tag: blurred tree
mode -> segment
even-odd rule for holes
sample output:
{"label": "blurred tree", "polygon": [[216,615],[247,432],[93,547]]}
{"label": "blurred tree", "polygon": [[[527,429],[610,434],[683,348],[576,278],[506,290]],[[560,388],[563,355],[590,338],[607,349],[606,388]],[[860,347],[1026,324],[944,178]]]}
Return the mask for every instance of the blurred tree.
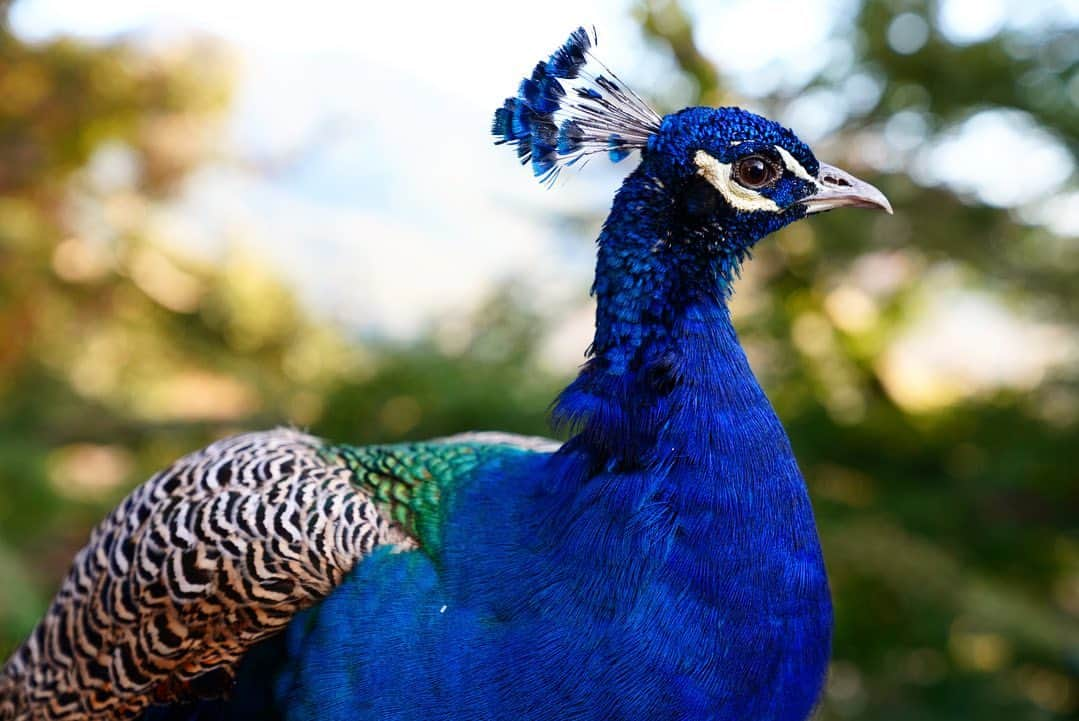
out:
{"label": "blurred tree", "polygon": [[[940,3],[864,0],[847,20],[840,18],[826,55],[851,61],[828,64],[808,82],[741,99],[778,115],[802,96],[818,93],[842,113],[820,154],[835,163],[872,176],[874,167],[890,171],[878,180],[896,206],[895,219],[839,214],[791,227],[760,248],[735,299],[742,336],[790,432],[816,501],[836,602],[835,661],[821,719],[1074,718],[1079,709],[1079,511],[1078,376],[1073,367],[1057,367],[1035,387],[962,393],[918,393],[894,362],[894,342],[942,289],[928,279],[960,278],[962,289],[996,297],[1025,323],[1054,323],[1075,343],[1079,246],[1034,221],[1032,208],[993,207],[978,195],[925,179],[917,164],[935,159],[926,150],[981,112],[1006,110],[1019,126],[1075,151],[1079,138],[1079,106],[1066,88],[1079,77],[1079,27],[1044,23],[1024,29],[1005,29],[982,41],[959,46],[940,29]],[[637,6],[645,35],[669,51],[700,88],[703,102],[733,102],[731,91],[715,85],[720,74],[695,45],[690,14],[676,1],[658,0]],[[895,119],[914,121],[916,139],[898,148]],[[1001,161],[1023,167],[1022,158],[1001,147]],[[904,46],[903,31],[925,36],[919,46]],[[1075,192],[1073,178],[1053,193]]]}
{"label": "blurred tree", "polygon": [[266,393],[269,386],[284,386],[280,362],[303,328],[286,297],[274,306],[283,319],[252,346],[238,350],[233,336],[252,310],[234,298],[233,269],[219,271],[187,265],[154,246],[153,210],[210,151],[215,112],[226,101],[228,82],[221,54],[205,43],[154,54],[122,44],[88,46],[65,39],[33,46],[11,35],[6,19],[9,2],[0,6],[0,208],[0,479],[0,565],[8,582],[0,590],[0,655],[25,633],[89,527],[139,476],[210,435],[199,421],[231,422],[272,407],[281,393]]}

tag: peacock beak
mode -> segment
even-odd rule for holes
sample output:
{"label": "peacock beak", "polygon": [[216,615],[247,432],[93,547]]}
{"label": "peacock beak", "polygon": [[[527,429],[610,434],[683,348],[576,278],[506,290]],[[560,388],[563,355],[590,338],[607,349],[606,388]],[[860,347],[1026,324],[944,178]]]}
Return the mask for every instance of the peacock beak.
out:
{"label": "peacock beak", "polygon": [[808,215],[842,207],[857,207],[883,210],[889,214],[893,214],[893,210],[886,196],[876,187],[836,167],[821,163],[816,181],[818,185],[818,192],[802,200]]}

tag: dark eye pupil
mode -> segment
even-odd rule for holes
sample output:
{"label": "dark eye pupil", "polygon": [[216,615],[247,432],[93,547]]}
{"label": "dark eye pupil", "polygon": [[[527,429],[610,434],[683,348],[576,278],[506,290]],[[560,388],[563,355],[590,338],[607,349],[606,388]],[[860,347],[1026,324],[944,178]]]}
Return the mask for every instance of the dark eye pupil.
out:
{"label": "dark eye pupil", "polygon": [[772,180],[774,175],[773,166],[760,157],[750,157],[740,160],[736,168],[737,180],[743,185],[754,188],[764,186]]}
{"label": "dark eye pupil", "polygon": [[761,182],[765,179],[767,172],[764,163],[758,159],[752,159],[746,163],[745,171],[746,179],[755,184]]}

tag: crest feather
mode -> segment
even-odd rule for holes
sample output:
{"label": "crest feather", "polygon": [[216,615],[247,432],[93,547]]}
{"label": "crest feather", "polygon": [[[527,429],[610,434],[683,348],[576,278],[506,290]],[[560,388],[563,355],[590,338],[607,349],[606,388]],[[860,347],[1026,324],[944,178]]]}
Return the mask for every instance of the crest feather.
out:
{"label": "crest feather", "polygon": [[[495,111],[492,133],[497,137],[496,144],[514,144],[522,164],[531,162],[534,174],[546,182],[553,181],[561,169],[597,153],[606,153],[613,162],[619,162],[634,150],[645,147],[650,137],[659,129],[661,118],[654,110],[595,57],[591,51],[596,41],[594,30],[592,36],[581,26],[545,61],[538,62],[530,76],[522,80],[516,97],[507,98],[502,106]],[[574,81],[569,89],[563,81]]]}

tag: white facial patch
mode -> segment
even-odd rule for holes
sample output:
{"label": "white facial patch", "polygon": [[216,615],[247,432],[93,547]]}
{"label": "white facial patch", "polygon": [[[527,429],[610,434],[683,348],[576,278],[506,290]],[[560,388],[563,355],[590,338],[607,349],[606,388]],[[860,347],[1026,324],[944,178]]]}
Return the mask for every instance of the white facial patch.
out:
{"label": "white facial patch", "polygon": [[800,162],[796,159],[783,147],[776,145],[775,148],[787,169],[797,177],[807,181],[816,185],[816,180],[807,172]]}
{"label": "white facial patch", "polygon": [[731,166],[720,162],[703,150],[698,150],[694,157],[694,161],[698,168],[698,174],[713,186],[724,198],[730,206],[738,210],[749,211],[765,211],[777,213],[781,210],[773,200],[741,185],[734,181],[731,176]]}

